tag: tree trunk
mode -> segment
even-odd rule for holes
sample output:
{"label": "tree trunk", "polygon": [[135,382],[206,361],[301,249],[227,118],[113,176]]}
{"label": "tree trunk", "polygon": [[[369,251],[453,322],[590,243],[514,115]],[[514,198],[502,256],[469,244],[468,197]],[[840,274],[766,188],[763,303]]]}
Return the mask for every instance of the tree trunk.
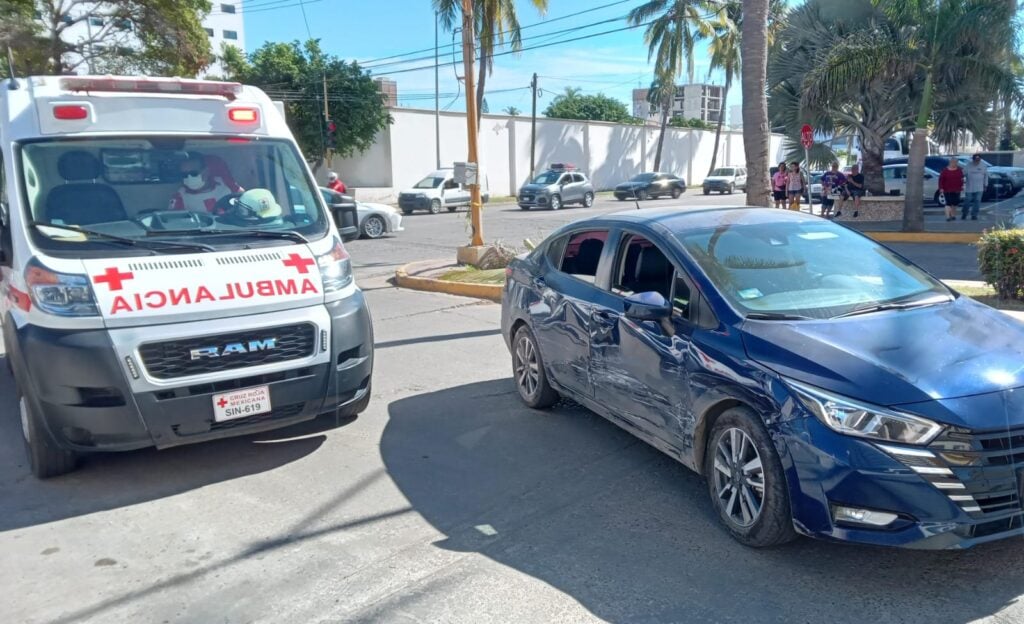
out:
{"label": "tree trunk", "polygon": [[660,171],[663,145],[667,129],[671,104],[671,100],[668,101],[670,102],[662,104],[662,114],[661,125],[654,164],[653,171]]}
{"label": "tree trunk", "polygon": [[487,59],[482,53],[479,62],[479,66],[478,79],[476,87],[477,121],[477,128],[479,133],[481,119],[483,107],[483,102],[485,90]]}
{"label": "tree trunk", "polygon": [[914,132],[910,147],[907,170],[906,193],[903,223],[903,230],[910,232],[924,231],[923,196],[923,178],[927,149],[928,127],[917,127]]}
{"label": "tree trunk", "polygon": [[768,119],[766,89],[767,57],[767,31],[769,0],[743,0],[743,19],[741,28],[742,100],[744,147],[748,175],[746,189],[746,203],[750,206],[770,206],[770,182],[768,177],[770,141],[770,128]]}
{"label": "tree trunk", "polygon": [[883,171],[885,138],[877,133],[864,133],[861,138],[861,148],[862,172],[865,177],[865,190],[873,195],[885,195],[885,189]]}
{"label": "tree trunk", "polygon": [[717,125],[714,146],[708,176],[710,176],[715,169],[717,164],[717,157],[720,144],[720,138],[724,122],[726,111],[726,105],[729,87],[728,80],[724,87],[721,108]]}

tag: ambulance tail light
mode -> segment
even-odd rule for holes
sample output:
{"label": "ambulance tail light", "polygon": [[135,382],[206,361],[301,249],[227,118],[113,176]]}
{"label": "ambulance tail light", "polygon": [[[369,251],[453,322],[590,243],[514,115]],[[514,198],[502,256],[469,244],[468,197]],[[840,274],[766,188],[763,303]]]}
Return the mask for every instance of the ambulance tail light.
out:
{"label": "ambulance tail light", "polygon": [[33,257],[26,268],[25,277],[31,299],[37,308],[46,313],[58,316],[73,317],[94,316],[98,315],[98,308],[87,275],[59,273],[46,268]]}
{"label": "ambulance tail light", "polygon": [[79,92],[107,92],[154,93],[219,96],[232,100],[241,95],[242,87],[241,83],[172,78],[144,78],[107,76],[105,77],[66,77],[61,79],[61,86],[64,90]]}
{"label": "ambulance tail light", "polygon": [[341,241],[335,237],[332,249],[327,253],[316,258],[322,277],[324,292],[329,293],[341,290],[349,285],[353,280],[350,258]]}
{"label": "ambulance tail light", "polygon": [[89,112],[88,107],[81,105],[58,105],[53,107],[53,114],[55,119],[60,120],[83,120],[89,118]]}
{"label": "ambulance tail light", "polygon": [[228,116],[231,121],[236,123],[255,124],[259,122],[259,113],[257,108],[232,108],[228,110]]}

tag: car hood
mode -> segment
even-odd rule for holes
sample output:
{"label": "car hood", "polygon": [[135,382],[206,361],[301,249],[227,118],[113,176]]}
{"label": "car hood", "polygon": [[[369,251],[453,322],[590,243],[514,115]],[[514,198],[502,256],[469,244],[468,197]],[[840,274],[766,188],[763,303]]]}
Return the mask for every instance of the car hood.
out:
{"label": "car hood", "polygon": [[394,207],[386,204],[362,202],[357,202],[357,208],[362,211],[374,212],[391,213],[397,212]]}
{"label": "car hood", "polygon": [[963,297],[952,302],[923,308],[875,313],[835,320],[783,322],[775,321],[746,321],[742,328],[743,340],[749,357],[786,377],[867,402],[888,406],[916,403],[984,394],[1024,386],[1024,325],[1003,313]]}
{"label": "car hood", "polygon": [[529,183],[524,185],[520,188],[520,192],[535,192],[533,193],[544,191],[549,189],[553,185],[546,185]]}

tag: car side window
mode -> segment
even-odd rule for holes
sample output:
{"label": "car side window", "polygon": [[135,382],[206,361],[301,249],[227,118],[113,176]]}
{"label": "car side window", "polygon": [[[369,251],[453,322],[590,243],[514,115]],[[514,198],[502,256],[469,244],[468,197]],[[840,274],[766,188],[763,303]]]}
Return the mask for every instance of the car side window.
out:
{"label": "car side window", "polygon": [[580,183],[585,181],[584,177],[580,174],[573,174],[573,182]]}
{"label": "car side window", "polygon": [[674,278],[674,287],[671,300],[672,301],[673,313],[676,317],[686,321],[691,321],[693,317],[692,292],[688,280],[677,273]]}
{"label": "car side window", "polygon": [[559,185],[563,185],[571,183],[572,179],[572,175],[570,174],[563,174],[559,180]]}
{"label": "car side window", "polygon": [[612,283],[612,291],[621,296],[628,296],[632,294],[651,291],[660,293],[667,300],[672,297],[672,279],[675,268],[661,250],[645,238],[638,235],[628,235],[623,241],[618,253],[615,273]]}
{"label": "car side window", "polygon": [[454,179],[449,179],[444,182],[444,189],[449,190],[458,188],[458,184]]}
{"label": "car side window", "polygon": [[595,283],[598,267],[608,234],[608,230],[589,230],[571,234],[565,246],[565,251],[558,266],[560,271],[590,283]]}
{"label": "car side window", "polygon": [[560,269],[566,242],[568,237],[564,236],[549,243],[545,252],[546,257],[552,266]]}

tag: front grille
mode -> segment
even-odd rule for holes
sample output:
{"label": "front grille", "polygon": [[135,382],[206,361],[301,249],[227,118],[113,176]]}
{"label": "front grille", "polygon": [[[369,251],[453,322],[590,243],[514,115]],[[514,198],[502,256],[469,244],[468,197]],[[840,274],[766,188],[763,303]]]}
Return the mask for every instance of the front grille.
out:
{"label": "front grille", "polygon": [[[145,344],[139,346],[139,354],[146,369],[153,378],[170,379],[237,369],[310,357],[316,346],[317,329],[311,323],[298,324]],[[204,350],[217,349],[218,356],[193,359],[192,350]],[[245,352],[224,352],[229,345],[241,345]],[[275,348],[259,348],[267,339],[275,339]]]}
{"label": "front grille", "polygon": [[985,517],[1018,513],[1023,511],[1021,496],[1021,482],[1024,477],[1024,429],[1006,430],[999,432],[977,433],[958,428],[950,428],[945,431],[930,444],[930,451],[935,454],[934,465],[947,468],[951,476],[939,476],[934,479],[959,484],[959,488],[943,490],[956,502],[976,517]]}

